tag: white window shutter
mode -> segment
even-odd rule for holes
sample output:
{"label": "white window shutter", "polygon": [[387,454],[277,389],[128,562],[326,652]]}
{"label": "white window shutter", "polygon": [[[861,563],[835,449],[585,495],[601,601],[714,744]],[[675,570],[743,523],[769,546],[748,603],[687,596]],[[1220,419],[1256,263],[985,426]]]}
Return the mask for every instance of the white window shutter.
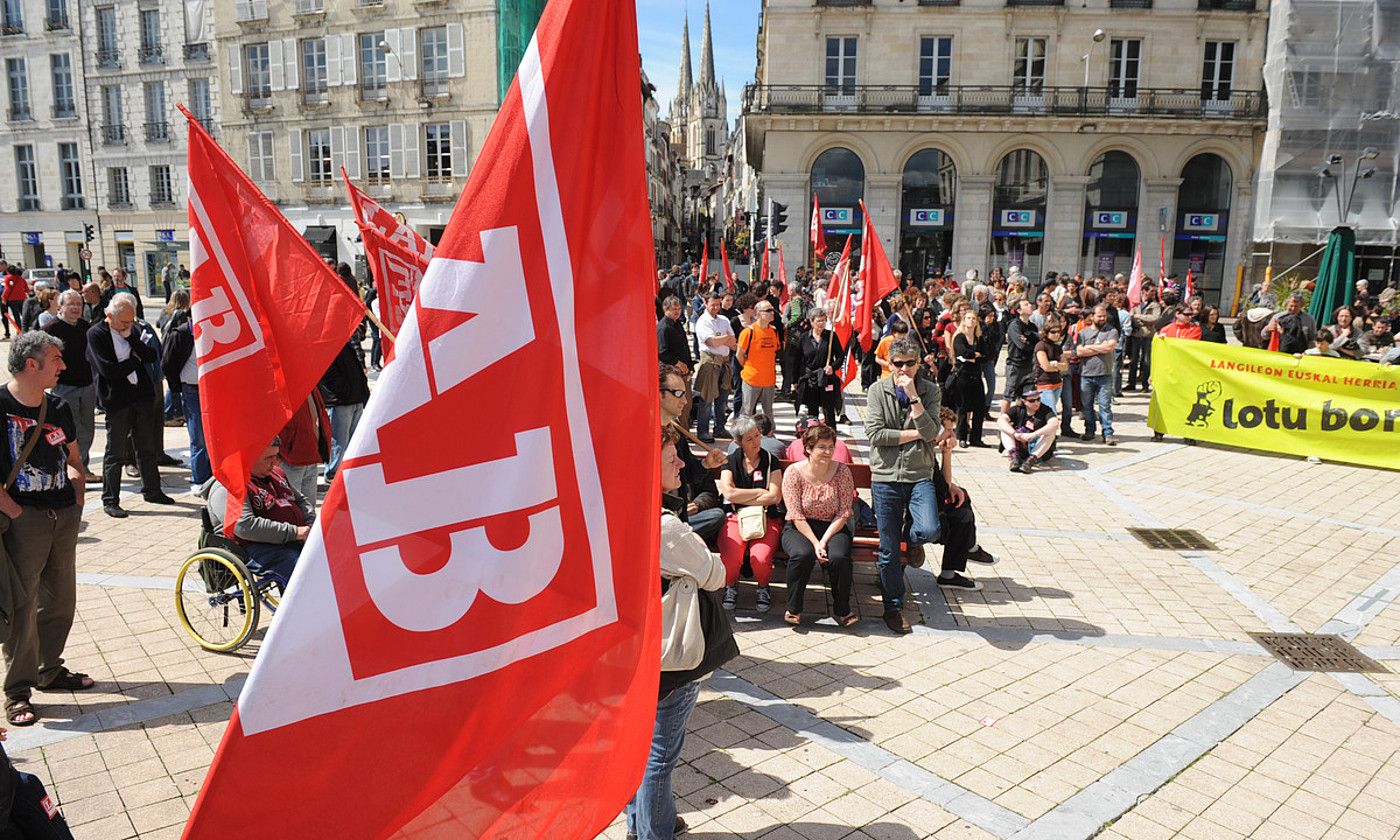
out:
{"label": "white window shutter", "polygon": [[235,59],[229,63],[229,92],[236,96],[241,96],[243,92],[243,68],[244,54],[242,48],[235,48],[236,55]]}
{"label": "white window shutter", "polygon": [[[341,65],[341,83],[345,85],[355,85],[357,81],[358,50],[356,44],[356,35],[352,33],[345,33],[340,36],[341,45],[340,49]],[[337,36],[330,36],[332,41]]]}
{"label": "white window shutter", "polygon": [[343,148],[345,168],[348,176],[353,179],[361,178],[360,163],[360,146],[362,139],[362,130],[357,127],[345,128],[344,144]]}
{"label": "white window shutter", "polygon": [[299,129],[290,129],[289,134],[291,176],[294,182],[300,182],[304,181],[303,131]]}
{"label": "white window shutter", "polygon": [[342,85],[341,58],[341,38],[337,35],[329,35],[324,39],[327,71],[327,85],[333,87]]}
{"label": "white window shutter", "polygon": [[468,174],[467,129],[465,121],[450,121],[450,136],[451,172],[454,177],[463,177]]}
{"label": "white window shutter", "polygon": [[390,171],[391,178],[401,178],[405,177],[404,160],[404,142],[405,124],[391,123],[389,127]]}
{"label": "white window shutter", "polygon": [[403,80],[413,80],[418,79],[417,29],[409,28],[400,30],[402,68]]}
{"label": "white window shutter", "polygon": [[283,42],[279,40],[273,40],[268,43],[270,87],[271,91],[280,91],[284,89],[284,69]]}
{"label": "white window shutter", "polygon": [[300,54],[299,44],[296,39],[284,39],[285,85],[286,90],[296,90],[298,86]]}
{"label": "white window shutter", "polygon": [[268,13],[266,0],[252,0],[252,7],[254,19],[264,20],[268,18]]}
{"label": "white window shutter", "polygon": [[386,59],[386,80],[390,82],[400,81],[403,77],[401,69],[402,59],[402,31],[398,29],[386,29],[384,35],[384,41],[389,50],[389,55]]}
{"label": "white window shutter", "polygon": [[448,73],[450,77],[461,77],[465,75],[464,35],[463,25],[459,23],[449,23],[446,25],[447,45]]}
{"label": "white window shutter", "polygon": [[331,172],[337,175],[345,163],[345,137],[346,129],[342,126],[331,126],[330,131],[331,161]]}
{"label": "white window shutter", "polygon": [[403,143],[404,177],[414,179],[421,177],[420,149],[420,136],[423,130],[420,124],[404,124]]}

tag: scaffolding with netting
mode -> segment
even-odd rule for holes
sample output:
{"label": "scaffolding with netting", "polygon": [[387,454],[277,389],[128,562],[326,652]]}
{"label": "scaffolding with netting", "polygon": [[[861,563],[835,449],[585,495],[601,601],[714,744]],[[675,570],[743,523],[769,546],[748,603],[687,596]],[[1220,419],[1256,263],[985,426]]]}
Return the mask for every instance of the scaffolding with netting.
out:
{"label": "scaffolding with netting", "polygon": [[498,18],[498,72],[499,98],[503,101],[527,46],[545,6],[545,0],[498,0],[497,6]]}

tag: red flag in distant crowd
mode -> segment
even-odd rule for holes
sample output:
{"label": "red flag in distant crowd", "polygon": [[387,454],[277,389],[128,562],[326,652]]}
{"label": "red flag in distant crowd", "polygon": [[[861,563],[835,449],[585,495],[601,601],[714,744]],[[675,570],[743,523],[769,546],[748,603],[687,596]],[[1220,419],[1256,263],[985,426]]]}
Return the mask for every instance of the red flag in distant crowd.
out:
{"label": "red flag in distant crowd", "polygon": [[[849,269],[849,259],[852,236],[849,234],[840,258],[832,272],[827,291],[827,309],[833,309],[838,296],[843,278],[841,272]],[[833,321],[836,313],[830,312]]]}
{"label": "red flag in distant crowd", "polygon": [[861,247],[861,262],[859,270],[860,286],[860,295],[854,316],[856,328],[859,332],[861,349],[869,351],[873,343],[873,310],[884,297],[898,288],[898,282],[887,256],[870,219],[870,215],[861,200],[860,205],[863,218],[863,231]]}
{"label": "red flag in distant crowd", "polygon": [[1193,279],[1193,273],[1189,267],[1185,280],[1185,294],[1181,301],[1188,304],[1190,300],[1196,296],[1195,287]]}
{"label": "red flag in distant crowd", "polygon": [[768,284],[770,280],[769,257],[769,242],[765,240],[763,247],[758,282],[762,287],[762,291],[766,293]]}
{"label": "red flag in distant crowd", "polygon": [[[641,133],[616,129],[642,122],[634,0],[550,0],[460,199],[399,335],[398,357],[378,381],[235,710],[185,831],[186,840],[221,838],[593,838],[612,821],[639,785],[652,739],[660,651],[658,411],[651,293],[642,285],[615,282],[655,270]],[[271,794],[273,778],[295,780],[294,792]]]}
{"label": "red flag in distant crowd", "polygon": [[777,279],[782,285],[782,290],[780,294],[780,306],[786,306],[790,296],[788,286],[788,278],[786,269],[782,243],[779,242],[778,247],[779,263],[778,261]]}
{"label": "red flag in distant crowd", "polygon": [[1127,291],[1128,301],[1131,307],[1135,308],[1141,304],[1144,281],[1142,265],[1141,247],[1139,243],[1136,249],[1134,260],[1131,272]]}
{"label": "red flag in distant crowd", "polygon": [[[428,241],[361,190],[352,184],[343,166],[341,173],[348,191],[365,250],[365,255],[375,282],[379,317],[385,329],[396,337],[433,254],[433,247]],[[393,339],[385,335],[383,347],[386,362],[394,357]]]}
{"label": "red flag in distant crowd", "polygon": [[734,283],[727,255],[727,252],[724,240],[721,237],[721,254],[723,278],[726,288],[730,291],[734,291]]}
{"label": "red flag in distant crowd", "polygon": [[708,240],[703,245],[701,262],[700,266],[699,285],[703,290],[709,285],[708,264]]}
{"label": "red flag in distant crowd", "polygon": [[819,201],[816,193],[813,193],[813,211],[810,229],[810,238],[816,259],[820,261],[824,258],[826,250],[825,237],[821,219]]}
{"label": "red flag in distant crowd", "polygon": [[848,237],[843,253],[833,272],[834,295],[829,293],[827,306],[832,326],[843,347],[849,348],[851,336],[854,330],[852,306],[852,279],[850,269],[850,259],[851,236]]}
{"label": "red flag in distant crowd", "polygon": [[188,120],[189,219],[191,250],[191,306],[204,433],[213,474],[229,492],[224,531],[229,534],[241,513],[250,469],[308,396],[364,317],[363,304],[314,249],[216,143],[195,118],[182,108]]}
{"label": "red flag in distant crowd", "polygon": [[1158,280],[1159,294],[1161,287],[1165,284],[1167,276],[1165,249],[1165,237],[1164,235],[1160,237],[1159,268],[1159,276]]}

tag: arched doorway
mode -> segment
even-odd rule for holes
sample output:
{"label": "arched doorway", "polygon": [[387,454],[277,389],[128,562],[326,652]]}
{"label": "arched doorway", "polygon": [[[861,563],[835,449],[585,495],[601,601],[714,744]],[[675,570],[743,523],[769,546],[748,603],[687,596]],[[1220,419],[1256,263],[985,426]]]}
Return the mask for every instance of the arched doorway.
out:
{"label": "arched doorway", "polygon": [[991,247],[991,264],[1007,271],[1017,265],[1028,278],[1036,281],[1041,276],[1049,177],[1047,164],[1039,154],[1029,149],[1018,149],[1007,154],[998,165],[994,190]]}
{"label": "arched doorway", "polygon": [[[849,149],[838,147],[824,151],[813,163],[810,176],[812,191],[817,197],[822,213],[822,228],[825,235],[828,264],[833,265],[840,255],[848,235],[860,236],[862,221],[859,204],[864,192],[864,167],[858,155]],[[852,253],[857,253],[858,240],[853,240]],[[812,208],[809,204],[806,219],[810,223]]]}
{"label": "arched doorway", "polygon": [[1177,203],[1177,227],[1169,271],[1178,275],[1183,283],[1189,269],[1196,289],[1210,302],[1220,302],[1226,266],[1224,260],[1228,236],[1233,177],[1230,167],[1220,156],[1210,153],[1194,156],[1183,168]]}
{"label": "arched doorway", "polygon": [[924,149],[914,154],[905,165],[902,180],[899,266],[905,276],[920,282],[929,277],[938,276],[950,267],[954,230],[953,215],[956,196],[957,170],[948,155],[937,149]]}
{"label": "arched doorway", "polygon": [[1086,275],[1101,275],[1111,278],[1117,272],[1129,273],[1133,263],[1140,187],[1140,170],[1134,158],[1126,152],[1115,150],[1099,155],[1088,171],[1089,180],[1086,190],[1085,222],[1081,252],[1081,271]]}

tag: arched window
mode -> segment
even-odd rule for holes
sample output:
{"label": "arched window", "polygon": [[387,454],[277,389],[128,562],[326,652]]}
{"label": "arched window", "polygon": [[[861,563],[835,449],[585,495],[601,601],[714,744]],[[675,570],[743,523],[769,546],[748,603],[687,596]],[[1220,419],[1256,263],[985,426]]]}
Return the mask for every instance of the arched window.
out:
{"label": "arched window", "polygon": [[1041,272],[1049,181],[1048,165],[1039,154],[1029,149],[1018,149],[1007,154],[998,165],[993,195],[993,211],[991,247],[991,265],[1007,271],[1012,267],[1019,267],[1027,278],[1038,281]]}
{"label": "arched window", "polygon": [[1089,181],[1086,188],[1085,224],[1081,250],[1081,271],[1087,275],[1103,275],[1111,278],[1114,273],[1131,271],[1137,226],[1140,185],[1140,171],[1135,159],[1126,152],[1115,150],[1099,155],[1088,171]]}
{"label": "arched window", "polygon": [[953,233],[953,213],[956,195],[957,175],[953,161],[938,149],[924,149],[914,154],[905,165],[902,178],[899,265],[905,275],[919,281],[939,274],[950,267]]}
{"label": "arched window", "polygon": [[1233,173],[1227,162],[1216,154],[1204,153],[1191,158],[1182,170],[1182,182],[1178,190],[1176,234],[1169,271],[1178,275],[1183,284],[1189,270],[1196,289],[1211,303],[1220,303],[1225,271],[1224,259],[1228,240],[1231,202],[1233,191]]}
{"label": "arched window", "polygon": [[[838,147],[826,150],[813,163],[810,176],[812,191],[817,197],[822,209],[822,224],[826,239],[828,258],[834,249],[838,258],[844,244],[846,236],[852,234],[859,236],[862,222],[859,205],[864,193],[864,167],[859,157],[850,149]],[[859,240],[854,240],[852,247],[854,253]],[[811,208],[809,204],[806,217],[810,220]]]}

